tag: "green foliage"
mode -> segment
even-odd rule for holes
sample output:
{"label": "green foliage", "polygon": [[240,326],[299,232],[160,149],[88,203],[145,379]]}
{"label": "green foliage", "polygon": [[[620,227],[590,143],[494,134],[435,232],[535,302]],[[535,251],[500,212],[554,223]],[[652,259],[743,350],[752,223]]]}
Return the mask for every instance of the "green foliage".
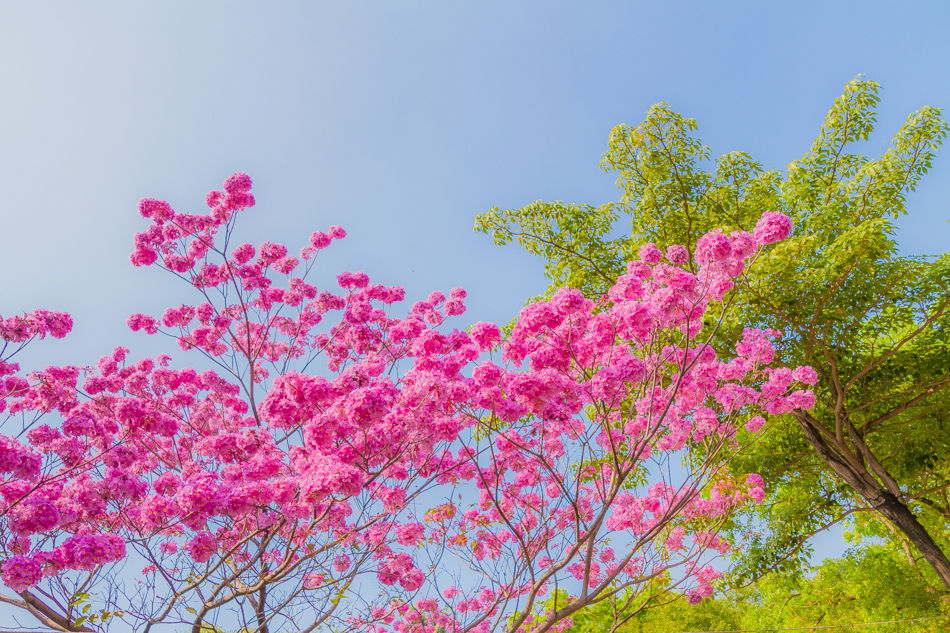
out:
{"label": "green foliage", "polygon": [[[860,630],[875,633],[935,633],[946,630],[950,620],[950,607],[933,594],[900,553],[885,545],[872,545],[849,552],[844,558],[827,560],[804,577],[792,582],[778,575],[772,575],[751,586],[737,589],[693,606],[682,600],[647,611],[620,629],[620,633],[671,633],[781,629],[830,625],[842,625],[841,631]],[[851,629],[843,625],[898,621],[904,622]],[[591,622],[590,630],[596,630],[596,624]],[[605,618],[601,623],[605,628],[608,622]]]}
{"label": "green foliage", "polygon": [[[649,609],[661,608],[679,601],[679,595],[669,591],[670,579],[668,574],[662,574],[634,589],[628,589],[608,596],[571,614],[572,626],[570,630],[575,633],[610,633],[627,630],[631,623]],[[563,589],[559,589],[552,592],[545,601],[538,606],[527,621],[535,626],[544,621],[547,614],[569,608],[576,598]]]}
{"label": "green foliage", "polygon": [[[537,202],[520,209],[492,210],[476,218],[476,229],[490,234],[499,245],[514,242],[545,260],[550,292],[564,284],[598,297],[644,243],[693,245],[697,237],[710,230],[751,230],[764,211],[781,211],[794,218],[794,235],[762,253],[749,270],[748,282],[716,341],[716,349],[727,352],[743,326],[773,327],[786,333],[778,353],[786,365],[811,364],[819,373],[812,430],[859,477],[893,496],[912,511],[946,553],[950,542],[950,408],[947,396],[950,362],[950,257],[899,257],[893,220],[906,212],[907,195],[928,171],[948,129],[937,108],[924,107],[909,116],[884,154],[872,160],[853,150],[855,144],[868,139],[874,127],[879,85],[860,78],[850,82],[829,112],[808,152],[782,172],[767,170],[747,154],[732,151],[713,162],[710,150],[695,136],[696,122],[658,103],[639,126],[619,125],[612,131],[602,167],[617,174],[621,200],[599,207]],[[800,580],[808,565],[810,536],[834,524],[849,521],[857,538],[884,537],[907,559],[921,559],[912,542],[835,472],[802,432],[802,422],[783,415],[760,437],[755,449],[737,458],[731,466],[737,472],[760,472],[770,485],[768,498],[756,512],[730,525],[737,540],[751,536],[734,578],[749,581],[775,569]],[[941,584],[923,562],[916,576],[933,589]],[[627,236],[612,237],[628,227]]]}
{"label": "green foliage", "polygon": [[476,230],[491,234],[496,244],[505,244],[515,240],[526,250],[545,259],[545,274],[552,281],[549,293],[563,285],[583,290],[587,296],[599,296],[623,270],[624,258],[624,240],[611,240],[606,237],[618,217],[615,205],[610,204],[599,207],[566,204],[561,202],[549,203],[538,201],[522,209],[501,211],[497,207],[476,218]]}
{"label": "green foliage", "polygon": [[[874,161],[848,152],[848,144],[866,139],[873,126],[877,84],[855,80],[833,106],[810,152],[789,167],[787,178],[781,183],[782,209],[793,217],[797,225],[793,237],[775,248],[760,262],[741,311],[745,318],[787,331],[782,360],[789,364],[808,363],[820,371],[819,406],[812,414],[837,439],[837,451],[865,460],[864,447],[877,458],[934,537],[946,545],[946,499],[933,501],[919,491],[944,491],[948,484],[946,459],[939,463],[932,448],[945,433],[946,387],[950,353],[946,338],[949,271],[947,255],[937,259],[898,257],[892,220],[905,211],[906,192],[912,190],[931,165],[934,151],[947,132],[936,108],[924,108],[909,117],[884,155]],[[839,480],[803,441],[790,421],[786,419],[764,440],[761,449],[734,466],[771,476],[776,488],[770,505],[762,509],[774,532],[759,545],[776,559],[793,552],[804,541],[782,533],[793,527],[803,537],[868,505]],[[769,569],[775,560],[748,558],[745,571],[754,575]],[[879,519],[868,533],[883,535]],[[809,503],[790,512],[796,500],[807,499]],[[891,525],[888,536],[904,539]],[[883,488],[887,479],[875,472]]]}

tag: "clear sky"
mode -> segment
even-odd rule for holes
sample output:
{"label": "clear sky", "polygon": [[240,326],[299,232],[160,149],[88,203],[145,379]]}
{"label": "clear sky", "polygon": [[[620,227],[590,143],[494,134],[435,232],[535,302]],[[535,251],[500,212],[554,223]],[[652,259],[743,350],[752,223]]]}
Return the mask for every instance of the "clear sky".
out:
{"label": "clear sky", "polygon": [[[950,106],[950,3],[944,2],[466,2],[26,2],[0,2],[0,315],[9,316],[38,307],[72,312],[77,325],[68,339],[35,344],[24,362],[90,364],[116,344],[126,344],[136,356],[157,352],[153,341],[127,331],[123,322],[132,311],[159,314],[164,307],[192,300],[187,288],[154,269],[134,269],[128,262],[133,233],[148,226],[135,210],[140,197],[165,198],[179,211],[203,211],[203,195],[237,170],[251,174],[258,203],[242,220],[241,236],[256,243],[269,238],[299,249],[311,231],[341,223],[350,235],[321,256],[323,280],[343,270],[365,270],[374,281],[405,286],[411,300],[459,285],[469,289],[469,310],[461,324],[482,320],[507,321],[529,296],[543,290],[542,262],[472,231],[472,217],[492,206],[517,207],[539,199],[600,204],[618,197],[612,177],[597,168],[612,126],[639,123],[652,103],[663,101],[699,122],[699,134],[715,155],[746,150],[767,167],[781,168],[806,152],[835,96],[859,72],[883,85],[877,134],[867,145],[867,154],[882,152],[907,115],[923,105]],[[900,222],[904,253],[945,253],[950,235],[950,156],[939,155],[933,169],[909,200],[910,216]]]}

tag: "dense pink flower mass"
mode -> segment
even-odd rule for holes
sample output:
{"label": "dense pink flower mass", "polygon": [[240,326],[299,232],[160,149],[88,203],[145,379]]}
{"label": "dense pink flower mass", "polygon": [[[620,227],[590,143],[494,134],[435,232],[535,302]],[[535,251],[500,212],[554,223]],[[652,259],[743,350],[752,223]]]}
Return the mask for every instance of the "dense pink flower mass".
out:
{"label": "dense pink flower mass", "polygon": [[27,556],[19,555],[10,556],[0,567],[2,574],[4,583],[11,589],[16,592],[24,591],[30,587],[34,586],[42,579],[42,566],[41,562]]}
{"label": "dense pink flower mass", "polygon": [[73,324],[71,316],[67,313],[36,309],[32,313],[17,317],[11,317],[6,319],[0,318],[0,339],[7,343],[21,343],[33,338],[43,339],[48,334],[55,338],[63,338],[71,331]]}
{"label": "dense pink flower mass", "polygon": [[760,244],[770,244],[784,240],[790,235],[792,228],[792,223],[790,217],[778,212],[767,212],[762,215],[753,232],[754,239]]}
{"label": "dense pink flower mass", "polygon": [[[134,237],[133,266],[160,265],[190,282],[191,298],[156,315],[134,314],[127,320],[131,330],[169,336],[198,363],[191,369],[164,355],[136,360],[120,346],[89,367],[55,366],[22,377],[18,365],[0,359],[0,409],[11,416],[0,440],[0,551],[3,582],[14,592],[33,592],[62,578],[118,581],[118,564],[140,565],[146,575],[120,608],[132,629],[165,620],[199,625],[219,608],[253,609],[245,618],[276,619],[305,610],[314,622],[365,631],[490,631],[514,617],[512,631],[561,630],[570,624],[567,612],[544,612],[540,604],[551,587],[583,588],[584,599],[623,589],[641,590],[647,577],[664,574],[694,603],[709,596],[717,574],[707,562],[732,548],[718,533],[733,510],[764,499],[761,477],[723,477],[721,462],[766,424],[766,415],[814,405],[812,368],[770,368],[777,332],[749,329],[727,360],[706,343],[705,323],[759,248],[788,236],[787,217],[767,213],[753,233],[707,233],[692,252],[699,269],[690,273],[686,246],[662,250],[648,243],[606,295],[595,301],[568,287],[523,309],[508,337],[492,322],[451,330],[444,322],[465,312],[466,291],[435,292],[404,309],[405,290],[373,283],[366,272],[342,272],[324,289],[306,279],[321,251],[347,234],[340,226],[312,233],[296,257],[281,243],[232,243],[235,218],[255,203],[249,176],[238,173],[206,197],[207,215],[182,214],[161,200],[143,199],[138,210],[152,225]],[[0,336],[8,346],[70,331],[66,313],[39,312],[0,321]],[[641,486],[651,471],[696,446],[712,457],[678,483],[664,480]],[[468,587],[450,574],[461,566],[474,570]],[[38,420],[23,432],[14,428],[19,415]],[[58,618],[76,618],[51,603],[46,608]]]}

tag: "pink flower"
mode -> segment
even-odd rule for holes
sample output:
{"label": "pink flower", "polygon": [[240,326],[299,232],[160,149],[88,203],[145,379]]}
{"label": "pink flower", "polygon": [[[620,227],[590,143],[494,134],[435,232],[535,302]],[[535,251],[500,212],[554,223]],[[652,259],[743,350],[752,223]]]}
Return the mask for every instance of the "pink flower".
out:
{"label": "pink flower", "polygon": [[25,555],[15,555],[5,561],[0,568],[4,583],[15,592],[22,592],[31,587],[36,585],[42,578],[42,567],[39,562]]}
{"label": "pink flower", "polygon": [[479,387],[491,387],[497,385],[501,379],[504,373],[503,369],[486,360],[476,367],[473,371],[473,378]]}
{"label": "pink flower", "polygon": [[707,583],[703,583],[698,587],[690,591],[687,598],[689,603],[694,605],[699,603],[703,600],[712,596],[714,592],[713,587]]}
{"label": "pink flower", "polygon": [[763,407],[769,415],[776,415],[786,413],[795,408],[795,404],[789,398],[780,396],[766,402]]}
{"label": "pink flower", "polygon": [[764,498],[764,480],[760,475],[752,473],[746,477],[746,483],[749,488],[749,494],[755,503],[760,503]]}
{"label": "pink flower", "polygon": [[493,345],[501,342],[501,335],[499,327],[495,323],[479,322],[470,327],[470,333],[472,338],[478,346],[479,351],[486,351],[492,348]]}
{"label": "pink flower", "polygon": [[226,179],[223,185],[223,188],[227,193],[232,194],[245,193],[251,189],[252,185],[252,179],[246,174],[241,172],[237,172]]}
{"label": "pink flower", "polygon": [[90,571],[101,565],[123,559],[126,554],[125,540],[117,534],[103,534],[101,535],[76,535],[66,540],[62,547],[66,564],[69,568],[86,571]]}
{"label": "pink flower", "polygon": [[182,485],[182,480],[175,474],[170,472],[166,472],[154,480],[153,485],[154,490],[160,494],[165,495],[174,495]]}
{"label": "pink flower", "polygon": [[205,531],[198,533],[190,540],[185,543],[184,548],[193,559],[199,563],[206,563],[217,551],[217,545],[216,540],[212,534]]}
{"label": "pink flower", "polygon": [[387,512],[395,512],[401,509],[405,506],[406,498],[406,493],[405,489],[400,487],[390,488],[382,486],[376,493],[379,499],[382,501]]}
{"label": "pink flower", "polygon": [[146,218],[151,219],[160,225],[174,216],[174,212],[168,203],[166,202],[151,198],[145,198],[139,201],[139,213]]}
{"label": "pink flower", "polygon": [[187,257],[179,255],[169,255],[164,257],[163,262],[168,269],[176,272],[183,273],[188,271],[195,265],[194,261]]}
{"label": "pink flower", "polygon": [[299,260],[292,256],[287,256],[275,262],[272,267],[276,271],[283,274],[289,274],[299,265]]}
{"label": "pink flower", "polygon": [[695,257],[697,263],[702,264],[708,264],[714,262],[726,262],[732,255],[732,244],[730,238],[717,231],[714,231],[701,236],[697,242]]}
{"label": "pink flower", "polygon": [[330,245],[331,241],[330,236],[326,233],[317,231],[311,234],[310,238],[310,242],[316,250],[323,249]]}
{"label": "pink flower", "polygon": [[359,271],[361,272],[344,272],[337,276],[338,285],[342,288],[348,289],[361,288],[366,288],[369,282],[369,279],[365,272]]}
{"label": "pink flower", "polygon": [[46,532],[54,528],[60,522],[60,512],[54,504],[44,499],[31,499],[23,501],[13,507],[7,514],[8,526],[13,533],[19,536],[28,536],[33,533]]}
{"label": "pink flower", "polygon": [[784,240],[790,235],[792,228],[792,222],[790,217],[780,212],[766,212],[760,218],[753,232],[754,239],[760,244],[765,245],[770,244]]}
{"label": "pink flower", "polygon": [[685,528],[681,527],[676,527],[671,532],[666,542],[666,546],[670,551],[674,552],[678,551],[684,547],[682,542],[685,535]]}
{"label": "pink flower", "polygon": [[754,488],[750,488],[749,493],[750,498],[752,499],[754,503],[761,503],[764,499],[765,495],[764,490],[760,487],[756,487]]}
{"label": "pink flower", "polygon": [[765,423],[765,419],[760,415],[756,415],[748,420],[745,424],[745,428],[749,431],[754,433],[759,431],[763,427]]}
{"label": "pink flower", "polygon": [[628,263],[627,268],[628,274],[633,275],[635,279],[642,281],[648,279],[652,274],[652,267],[641,261],[633,261]]}
{"label": "pink flower", "polygon": [[237,263],[243,265],[250,261],[256,255],[255,247],[249,243],[244,243],[232,251],[231,256]]}
{"label": "pink flower", "polygon": [[444,306],[444,311],[447,316],[455,316],[463,314],[466,309],[464,302],[467,293],[463,288],[457,287],[451,290],[449,297]]}
{"label": "pink flower", "polygon": [[[398,582],[402,585],[407,576],[415,569],[411,558],[406,554],[396,554],[391,556],[386,560],[379,564],[377,571],[377,577],[380,582],[385,585],[390,586]],[[413,580],[409,580],[409,585],[413,584]]]}
{"label": "pink flower", "polygon": [[323,584],[327,576],[320,574],[314,572],[306,574],[303,581],[303,587],[306,589],[313,589],[317,588]]}
{"label": "pink flower", "polygon": [[757,329],[745,329],[743,332],[743,340],[736,344],[736,352],[742,357],[761,364],[769,364],[774,360],[775,352],[772,342],[767,337],[775,333],[768,331],[764,331]]}
{"label": "pink flower", "polygon": [[406,591],[415,591],[420,588],[425,580],[425,576],[421,570],[417,569],[413,569],[404,575],[399,582],[401,587]]}
{"label": "pink flower", "polygon": [[350,566],[351,562],[350,557],[345,554],[341,554],[335,558],[334,563],[334,569],[338,572],[343,572],[347,570]]}
{"label": "pink flower", "polygon": [[42,340],[48,333],[55,338],[62,338],[71,331],[73,324],[71,316],[65,312],[58,312],[38,309],[21,318],[9,319],[4,321],[0,318],[0,338],[7,340],[15,340],[16,336],[8,336],[7,326],[14,322],[13,330],[24,328],[23,333],[24,337],[36,336]]}
{"label": "pink flower", "polygon": [[814,392],[810,390],[799,390],[792,393],[789,398],[793,408],[805,410],[810,410],[816,405],[816,398]]}
{"label": "pink flower", "polygon": [[554,293],[549,303],[559,315],[565,316],[573,314],[583,310],[587,307],[588,303],[581,291],[570,288],[561,288]]}
{"label": "pink flower", "polygon": [[674,265],[680,265],[685,264],[688,260],[689,255],[688,250],[685,246],[679,245],[671,245],[666,252],[666,257],[669,262]]}
{"label": "pink flower", "polygon": [[736,231],[731,234],[733,254],[741,260],[745,260],[756,252],[758,245],[752,234],[745,231]]}
{"label": "pink flower", "polygon": [[[11,473],[16,479],[32,481],[39,476],[42,462],[40,456],[33,453],[32,449],[0,434],[0,473]],[[52,433],[56,433],[44,425],[38,429],[35,429],[28,434],[31,444],[40,445],[34,439],[40,437],[39,429],[47,429]],[[8,490],[12,482],[5,482],[3,486],[0,486],[0,490]],[[10,513],[16,513],[15,507]]]}
{"label": "pink flower", "polygon": [[638,255],[640,260],[648,264],[653,265],[660,263],[663,257],[663,253],[653,242],[642,245],[638,251]]}
{"label": "pink flower", "polygon": [[422,539],[424,535],[424,527],[422,523],[411,523],[398,526],[396,529],[396,537],[398,544],[406,546],[413,546],[418,544]]}
{"label": "pink flower", "polygon": [[367,287],[369,283],[369,277],[364,271],[360,271],[352,274],[353,282],[356,288],[362,289]]}
{"label": "pink flower", "polygon": [[334,225],[329,228],[329,234],[332,239],[342,239],[346,237],[347,233],[342,227],[338,225]]}
{"label": "pink flower", "polygon": [[818,378],[817,372],[810,366],[798,366],[792,372],[792,378],[796,381],[809,385],[816,385]]}
{"label": "pink flower", "polygon": [[260,244],[259,251],[260,256],[258,262],[265,266],[268,266],[287,255],[287,249],[284,245],[268,241]]}
{"label": "pink flower", "polygon": [[146,248],[137,248],[130,256],[130,261],[135,266],[147,266],[153,264],[158,258],[157,252],[152,249]]}

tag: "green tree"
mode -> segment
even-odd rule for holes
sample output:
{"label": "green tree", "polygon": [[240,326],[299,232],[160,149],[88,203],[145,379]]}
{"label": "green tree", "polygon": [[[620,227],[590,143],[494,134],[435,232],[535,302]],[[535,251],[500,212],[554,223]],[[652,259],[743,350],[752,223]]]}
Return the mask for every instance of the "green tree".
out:
{"label": "green tree", "polygon": [[[950,609],[935,596],[926,592],[926,585],[901,553],[890,545],[873,544],[865,548],[851,551],[841,559],[828,559],[810,575],[792,581],[775,574],[769,575],[753,585],[707,600],[696,606],[685,605],[682,601],[668,602],[640,612],[629,622],[618,629],[618,633],[673,633],[713,631],[761,630],[840,625],[842,631],[854,630],[847,625],[891,622],[866,629],[875,633],[934,633],[945,631],[950,618]],[[582,633],[609,630],[610,614],[601,609],[587,611],[574,627]]]}
{"label": "green tree", "polygon": [[[739,577],[756,577],[773,570],[803,570],[810,536],[841,521],[853,521],[860,535],[892,538],[929,591],[950,589],[948,536],[950,471],[948,304],[950,300],[950,257],[899,257],[893,221],[905,212],[906,196],[927,171],[948,129],[937,108],[925,107],[911,114],[884,155],[872,160],[852,151],[873,130],[879,85],[860,78],[849,83],[828,114],[811,149],[784,172],[766,170],[746,153],[734,152],[712,161],[709,149],[694,135],[696,123],[659,103],[640,125],[615,127],[601,166],[617,174],[621,200],[598,207],[539,201],[520,209],[492,209],[476,219],[476,229],[491,234],[497,244],[514,242],[544,259],[550,290],[565,284],[598,296],[646,243],[691,245],[706,230],[750,230],[764,211],[780,210],[796,222],[793,236],[753,264],[747,293],[720,336],[735,339],[740,321],[785,331],[780,356],[787,365],[810,364],[819,372],[818,405],[810,414],[800,411],[780,418],[753,450],[737,459],[734,468],[762,473],[770,483],[769,502],[735,532],[757,531],[738,568]],[[630,236],[612,237],[622,221],[630,226]]]}

